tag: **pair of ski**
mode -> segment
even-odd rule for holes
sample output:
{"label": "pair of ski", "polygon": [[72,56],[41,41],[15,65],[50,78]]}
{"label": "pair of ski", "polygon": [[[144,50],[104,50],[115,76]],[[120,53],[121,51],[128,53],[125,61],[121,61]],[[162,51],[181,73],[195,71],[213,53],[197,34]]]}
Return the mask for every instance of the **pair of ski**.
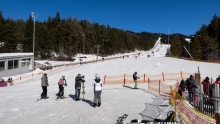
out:
{"label": "pair of ski", "polygon": [[68,98],[70,97],[57,97],[55,100],[57,100],[55,101]]}
{"label": "pair of ski", "polygon": [[81,101],[82,100],[83,101],[85,99],[79,99],[81,98],[78,99],[74,98],[75,101]]}
{"label": "pair of ski", "polygon": [[35,102],[37,102],[43,99],[48,99],[50,97],[44,97],[46,98],[41,98],[36,100]]}
{"label": "pair of ski", "polygon": [[128,114],[124,114],[123,116],[119,117],[116,123],[117,124],[123,124],[124,120],[128,117]]}
{"label": "pair of ski", "polygon": [[[58,97],[55,99],[56,101],[61,99],[70,98],[68,97],[64,97],[62,98]],[[42,99],[38,99],[34,102],[37,102],[45,98],[40,98]],[[47,99],[48,99],[48,98],[47,97]]]}

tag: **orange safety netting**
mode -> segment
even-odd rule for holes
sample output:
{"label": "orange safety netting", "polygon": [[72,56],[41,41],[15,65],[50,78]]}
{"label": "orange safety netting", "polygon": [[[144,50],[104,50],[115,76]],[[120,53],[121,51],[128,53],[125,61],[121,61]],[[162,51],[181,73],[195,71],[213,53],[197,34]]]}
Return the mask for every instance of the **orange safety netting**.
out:
{"label": "orange safety netting", "polygon": [[172,105],[173,105],[175,109],[179,114],[184,121],[188,124],[188,123],[191,124],[213,124],[215,123],[215,119],[213,119],[213,115],[209,116],[211,115],[205,114],[195,109],[179,96],[180,95],[176,92],[176,88],[172,88],[171,91],[171,97],[170,97]]}

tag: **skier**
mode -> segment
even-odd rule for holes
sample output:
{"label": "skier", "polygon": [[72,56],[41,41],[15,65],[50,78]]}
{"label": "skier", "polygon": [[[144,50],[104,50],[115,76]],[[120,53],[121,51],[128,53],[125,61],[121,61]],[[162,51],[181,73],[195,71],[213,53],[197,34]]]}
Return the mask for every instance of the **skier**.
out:
{"label": "skier", "polygon": [[41,99],[47,99],[50,97],[47,97],[47,87],[49,86],[47,74],[45,71],[41,79],[41,84],[43,91],[41,95]]}
{"label": "skier", "polygon": [[[62,76],[59,81],[58,83],[59,89],[59,91],[57,99],[59,98],[63,99],[64,97],[64,86],[67,86],[67,82],[65,78],[65,76]],[[62,95],[61,96],[61,94],[62,94]]]}
{"label": "skier", "polygon": [[194,84],[195,80],[194,82],[194,77],[195,76],[191,75],[190,76],[186,81],[186,85],[188,90],[189,98],[189,102],[193,101],[192,100],[192,87],[195,83]]}
{"label": "skier", "polygon": [[137,73],[136,71],[133,75],[133,79],[135,84],[134,87],[134,89],[139,89],[137,88],[138,82],[137,84],[137,79],[141,79],[138,77],[137,78]]}
{"label": "skier", "polygon": [[[96,73],[95,78],[92,84],[92,85],[94,88],[94,97],[93,106],[95,109],[96,105],[99,105],[97,106],[100,107],[101,105],[101,99],[102,87],[103,83],[102,82],[99,75],[97,74]],[[97,100],[98,100],[98,104],[97,104]]]}
{"label": "skier", "polygon": [[75,79],[75,99],[76,101],[80,100],[80,96],[81,86],[81,82],[84,81],[84,77],[81,77],[81,74],[78,74]]}

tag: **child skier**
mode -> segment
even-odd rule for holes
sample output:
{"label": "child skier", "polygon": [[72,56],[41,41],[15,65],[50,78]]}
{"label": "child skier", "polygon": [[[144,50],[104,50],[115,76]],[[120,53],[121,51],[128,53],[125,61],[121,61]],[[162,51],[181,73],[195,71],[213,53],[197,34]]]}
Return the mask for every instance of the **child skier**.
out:
{"label": "child skier", "polygon": [[67,86],[67,82],[65,78],[65,76],[62,76],[59,81],[58,84],[59,87],[59,91],[57,99],[59,98],[63,99],[64,97],[64,86]]}
{"label": "child skier", "polygon": [[197,99],[199,94],[198,87],[195,85],[192,86],[193,98],[194,98],[193,101],[194,106],[198,105],[197,104]]}

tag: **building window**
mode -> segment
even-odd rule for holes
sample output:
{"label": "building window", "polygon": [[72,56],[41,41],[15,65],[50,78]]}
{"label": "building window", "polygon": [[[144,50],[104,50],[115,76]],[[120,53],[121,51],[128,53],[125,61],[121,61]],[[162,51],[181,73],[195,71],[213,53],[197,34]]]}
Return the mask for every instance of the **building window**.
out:
{"label": "building window", "polygon": [[8,69],[13,69],[13,60],[9,60],[8,63]]}
{"label": "building window", "polygon": [[0,61],[0,71],[4,71],[5,69],[5,61]]}
{"label": "building window", "polygon": [[29,62],[25,59],[22,59],[21,63],[21,67],[26,67],[27,66],[27,62]]}
{"label": "building window", "polygon": [[29,67],[31,60],[31,58],[28,58],[27,60],[27,64]]}
{"label": "building window", "polygon": [[8,69],[12,69],[19,68],[19,60],[9,60],[8,63]]}
{"label": "building window", "polygon": [[14,60],[14,68],[19,68],[19,60]]}

